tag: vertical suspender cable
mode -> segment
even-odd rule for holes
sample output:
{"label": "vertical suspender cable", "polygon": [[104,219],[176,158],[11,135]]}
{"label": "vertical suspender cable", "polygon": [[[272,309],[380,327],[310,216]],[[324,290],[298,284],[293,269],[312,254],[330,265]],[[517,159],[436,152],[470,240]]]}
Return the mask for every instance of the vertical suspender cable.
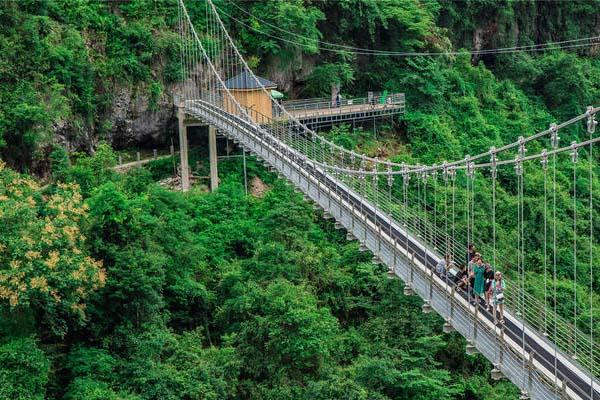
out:
{"label": "vertical suspender cable", "polygon": [[493,240],[492,269],[495,275],[496,267],[496,190],[497,168],[497,157],[494,146],[490,150],[491,157],[491,161],[492,191],[492,232]]}
{"label": "vertical suspender cable", "polygon": [[455,206],[456,184],[456,170],[450,170],[451,176],[450,176],[452,183],[452,239],[451,241],[452,253],[456,260],[455,237],[456,232],[455,219],[455,213],[456,211]]}
{"label": "vertical suspender cable", "polygon": [[[589,149],[589,251],[590,289],[590,370],[590,398],[593,398],[594,390],[594,356],[593,351],[594,347],[593,328],[594,319],[593,314],[593,281],[594,277],[593,272],[593,172],[592,168],[593,160],[593,146],[590,142]],[[594,117],[591,113],[592,107],[590,106],[587,111],[588,112],[587,129],[589,135],[589,139],[591,140],[597,124]]]}
{"label": "vertical suspender cable", "polygon": [[475,210],[474,206],[475,198],[475,170],[471,165],[471,173],[470,180],[471,178],[470,186],[469,203],[470,209],[469,214],[471,219],[470,221],[471,243],[475,242]]}
{"label": "vertical suspender cable", "polygon": [[[557,240],[556,221],[556,153],[553,153],[553,235],[553,302],[554,312],[553,316],[554,320],[554,340],[555,344],[554,349],[554,383],[555,395],[557,394],[556,390],[557,390],[558,379],[557,350],[558,345],[556,344],[558,340],[557,333],[557,251],[556,244]],[[559,140],[557,127],[554,123],[550,125],[551,135],[551,142],[553,150],[557,149]]]}
{"label": "vertical suspender cable", "polygon": [[573,358],[577,359],[577,186],[577,171],[578,151],[576,147],[575,148],[576,142],[572,142],[571,146],[572,148],[571,155],[573,166],[573,233],[573,277],[574,275],[573,284],[573,297],[574,301],[573,308],[573,338],[574,351]]}
{"label": "vertical suspender cable", "polygon": [[547,215],[548,211],[547,198],[547,176],[548,160],[545,148],[542,153],[543,154],[541,162],[543,170],[544,178],[544,207],[543,211],[544,227],[543,259],[544,277],[544,326],[543,335],[546,336],[548,335],[548,326],[547,315],[548,311],[547,298],[547,261],[548,257],[547,252]]}
{"label": "vertical suspender cable", "polygon": [[[465,208],[465,212],[467,227],[467,242],[466,244],[467,246],[472,243],[470,228],[470,213],[469,215],[470,207],[470,198],[469,200],[470,192],[469,185],[470,181],[469,176],[469,166],[470,160],[469,162],[470,157],[467,155],[465,159],[466,163],[466,194]],[[467,273],[470,274],[469,265],[470,260],[468,259],[466,260],[467,268]]]}
{"label": "vertical suspender cable", "polygon": [[420,184],[421,178],[417,172],[416,180],[417,182],[417,202],[419,214],[418,215],[417,221],[416,221],[418,225],[417,232],[418,237],[422,237],[421,233],[422,209],[421,191],[420,189],[421,185]]}
{"label": "vertical suspender cable", "polygon": [[[427,215],[428,215],[427,204],[427,191],[428,181],[429,177],[427,172],[424,172],[423,176],[424,182],[424,211],[425,235],[425,239],[424,241],[426,245],[428,241],[428,235],[429,231]],[[427,248],[424,248],[424,262],[425,268],[429,268],[428,265],[428,253]],[[431,290],[429,291],[430,295],[431,295]],[[431,301],[431,298],[428,299]]]}
{"label": "vertical suspender cable", "polygon": [[436,235],[437,229],[437,171],[435,168],[432,173],[433,181],[433,188],[434,192],[433,199],[433,208],[434,220],[433,224],[432,237],[434,250],[437,249],[437,239],[436,241],[437,233]]}
{"label": "vertical suspender cable", "polygon": [[178,23],[180,39],[180,63],[181,77],[184,82],[185,82],[185,76],[183,64],[183,48],[184,44],[183,39],[183,25],[182,12],[181,8],[182,6],[181,2],[183,0],[178,1]]}
{"label": "vertical suspender cable", "polygon": [[[408,236],[408,191],[409,187],[410,175],[408,171],[408,167],[404,166],[403,173],[404,198],[404,210],[406,214],[405,233],[405,247],[407,259],[410,253],[409,247]],[[412,285],[412,282],[409,283]],[[412,269],[412,263],[411,266]]]}
{"label": "vertical suspender cable", "polygon": [[517,177],[518,191],[518,201],[517,205],[518,209],[517,228],[517,239],[518,245],[517,258],[519,282],[519,291],[518,296],[522,297],[520,302],[522,323],[521,330],[522,361],[523,381],[522,386],[525,387],[526,374],[525,371],[525,314],[523,298],[525,282],[523,259],[523,189],[523,167],[521,159],[521,150],[518,157],[515,162],[515,169]]}
{"label": "vertical suspender cable", "polygon": [[[471,169],[471,164],[469,160],[470,156],[466,156],[466,167],[465,171],[466,183],[466,200],[465,204],[466,208],[467,226],[467,246],[472,243],[472,233],[470,233],[470,213],[471,207],[470,203],[471,201],[470,196],[471,192],[470,187],[472,170]],[[469,305],[471,302],[471,296],[473,289],[470,283],[471,281],[471,274],[472,272],[470,264],[469,264],[471,260],[466,260],[467,266],[467,278],[469,282],[467,288]]]}
{"label": "vertical suspender cable", "polygon": [[446,165],[445,167],[446,162],[444,161],[443,175],[444,185],[444,237],[445,241],[444,248],[444,257],[446,254],[450,254],[449,243],[448,220],[448,171]]}

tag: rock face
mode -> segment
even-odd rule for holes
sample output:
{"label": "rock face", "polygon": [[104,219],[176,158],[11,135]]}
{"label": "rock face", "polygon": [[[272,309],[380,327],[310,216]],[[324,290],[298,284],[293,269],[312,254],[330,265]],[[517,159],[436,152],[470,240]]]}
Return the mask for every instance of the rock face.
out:
{"label": "rock face", "polygon": [[172,96],[173,92],[179,90],[178,85],[168,85],[154,104],[151,104],[149,90],[143,86],[123,86],[115,89],[112,103],[108,110],[99,116],[99,120],[91,125],[79,124],[68,121],[61,121],[55,124],[53,128],[55,142],[64,146],[71,151],[84,151],[92,154],[99,140],[106,140],[116,149],[136,147],[141,148],[161,148],[169,145],[172,138],[176,141],[177,135],[177,127],[176,110],[173,105]]}
{"label": "rock face", "polygon": [[176,112],[171,99],[173,87],[168,87],[165,94],[160,97],[154,106],[150,106],[150,100],[147,91],[132,90],[132,88],[122,88],[115,95],[111,110],[106,114],[105,124],[109,127],[106,138],[115,148],[136,147],[162,147],[169,144],[170,140],[176,132],[177,127]]}

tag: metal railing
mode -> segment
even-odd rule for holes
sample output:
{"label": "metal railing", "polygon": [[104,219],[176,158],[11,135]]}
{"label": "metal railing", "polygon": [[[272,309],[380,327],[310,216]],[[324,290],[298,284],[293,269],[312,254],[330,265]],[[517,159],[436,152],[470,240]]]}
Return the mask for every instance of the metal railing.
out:
{"label": "metal railing", "polygon": [[[339,102],[324,98],[319,98],[295,100],[282,102],[281,106],[294,115],[315,114],[309,111],[318,111],[323,114],[340,113],[348,112],[351,110],[374,110],[379,108],[392,107],[396,108],[405,104],[405,97],[404,93],[394,93],[385,95],[375,95],[370,97],[352,98],[342,98]],[[280,117],[279,107],[274,107],[274,116]]]}

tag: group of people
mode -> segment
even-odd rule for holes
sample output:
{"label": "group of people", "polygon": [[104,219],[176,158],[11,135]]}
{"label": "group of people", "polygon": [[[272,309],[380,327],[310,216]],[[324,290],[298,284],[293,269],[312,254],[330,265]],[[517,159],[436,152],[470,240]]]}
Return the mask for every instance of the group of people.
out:
{"label": "group of people", "polygon": [[447,279],[452,279],[459,289],[463,290],[474,297],[477,302],[479,298],[484,299],[486,308],[493,313],[494,319],[494,323],[504,324],[504,297],[505,283],[501,271],[494,271],[489,262],[484,262],[481,254],[476,251],[473,244],[469,244],[467,250],[466,263],[457,268],[454,263],[450,254],[446,254],[444,258],[437,263],[436,270],[437,274]]}

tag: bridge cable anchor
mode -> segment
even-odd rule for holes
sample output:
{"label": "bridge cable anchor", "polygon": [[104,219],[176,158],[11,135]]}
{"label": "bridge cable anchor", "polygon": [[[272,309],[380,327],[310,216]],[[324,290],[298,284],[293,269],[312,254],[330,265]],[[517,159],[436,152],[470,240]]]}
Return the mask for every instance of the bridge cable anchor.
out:
{"label": "bridge cable anchor", "polygon": [[504,376],[500,368],[500,365],[495,364],[492,370],[490,371],[491,379],[495,381],[498,381],[504,378]]}
{"label": "bridge cable anchor", "polygon": [[557,149],[559,144],[560,137],[558,135],[558,128],[556,124],[552,123],[549,128],[551,135],[550,140],[551,138],[551,144],[553,149]]}
{"label": "bridge cable anchor", "polygon": [[573,163],[576,164],[578,161],[578,152],[577,143],[576,141],[572,141],[571,144],[571,150],[570,155]]}
{"label": "bridge cable anchor", "polygon": [[519,400],[529,400],[530,398],[527,392],[527,391],[522,390],[519,397]]}
{"label": "bridge cable anchor", "polygon": [[450,318],[448,318],[443,325],[443,332],[447,334],[455,331],[455,329],[452,324]]}
{"label": "bridge cable anchor", "polygon": [[522,175],[523,171],[521,156],[520,155],[516,157],[515,162],[515,172],[517,176],[518,176]]}
{"label": "bridge cable anchor", "polygon": [[396,278],[396,274],[394,268],[395,267],[389,266],[388,269],[387,274],[387,278],[390,279],[394,279]]}
{"label": "bridge cable anchor", "polygon": [[472,340],[468,340],[465,351],[467,355],[474,355],[479,353],[478,349],[477,349]]}
{"label": "bridge cable anchor", "polygon": [[547,150],[545,149],[543,149],[541,153],[541,158],[540,162],[543,170],[547,170],[548,166],[548,157]]}
{"label": "bridge cable anchor", "polygon": [[425,300],[421,308],[423,313],[426,314],[428,314],[432,312],[433,310],[429,300]]}
{"label": "bridge cable anchor", "polygon": [[595,120],[595,116],[596,115],[592,114],[593,107],[588,105],[586,115],[587,113],[587,131],[589,134],[593,134],[599,122]]}
{"label": "bridge cable anchor", "polygon": [[497,177],[497,156],[496,149],[493,145],[489,150],[490,156],[491,166],[491,170],[492,178],[496,179]]}

